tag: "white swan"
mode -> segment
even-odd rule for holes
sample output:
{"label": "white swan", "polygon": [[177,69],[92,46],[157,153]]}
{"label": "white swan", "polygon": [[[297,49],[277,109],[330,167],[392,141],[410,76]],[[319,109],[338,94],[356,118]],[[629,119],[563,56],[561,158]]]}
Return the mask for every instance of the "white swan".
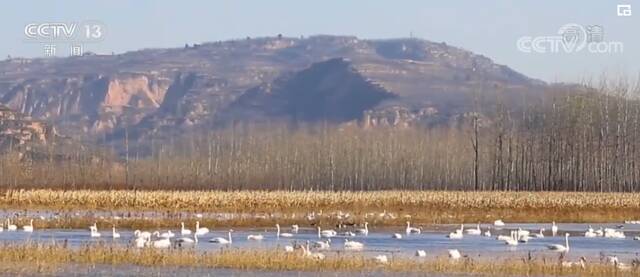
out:
{"label": "white swan", "polygon": [[134,232],[134,236],[137,238],[140,238],[147,239],[151,238],[152,234],[150,232],[146,231],[135,230]]}
{"label": "white swan", "polygon": [[179,246],[181,246],[185,244],[197,244],[198,242],[198,236],[197,234],[193,234],[193,239],[189,237],[183,237],[176,239],[176,243],[177,242]]}
{"label": "white swan", "polygon": [[321,250],[325,250],[330,249],[331,239],[327,239],[327,241],[318,241],[314,242],[314,248]]}
{"label": "white swan", "polygon": [[494,226],[500,227],[505,226],[505,223],[500,219],[496,220],[495,220],[493,224],[494,224]]}
{"label": "white swan", "polygon": [[557,252],[569,252],[569,240],[568,242],[569,233],[565,233],[565,245],[557,244],[553,244],[547,245],[547,248],[550,250]]}
{"label": "white swan", "polygon": [[487,232],[486,230],[483,234],[483,236],[487,237],[491,237],[492,235],[490,229],[491,231],[491,227],[488,227]]}
{"label": "white swan", "polygon": [[134,244],[136,248],[141,248],[145,247],[145,246],[147,242],[148,238],[138,237],[134,240]]}
{"label": "white swan", "polygon": [[467,234],[472,235],[481,235],[480,223],[479,225],[478,223],[475,229],[467,229],[466,232]]}
{"label": "white swan", "polygon": [[168,248],[171,246],[171,242],[169,238],[163,238],[153,241],[152,242],[150,238],[148,240],[148,245],[154,248],[162,249],[167,248]]}
{"label": "white swan", "polygon": [[368,235],[369,231],[368,226],[368,222],[365,222],[364,224],[364,228],[362,229],[357,229],[355,232],[359,234],[361,234]]}
{"label": "white swan", "polygon": [[542,233],[546,230],[543,228],[542,227],[539,231],[539,233],[533,234],[533,237],[540,238],[544,238],[544,233]]}
{"label": "white swan", "polygon": [[286,238],[293,237],[293,234],[289,233],[281,233],[281,229],[279,224],[276,224],[277,232],[277,238],[284,237],[288,237]]}
{"label": "white swan", "polygon": [[413,227],[412,228],[409,221],[407,221],[406,224],[406,234],[413,234],[411,233],[419,234],[421,233],[421,229]]}
{"label": "white swan", "polygon": [[200,236],[204,235],[208,233],[209,233],[209,229],[205,227],[200,228],[200,224],[199,221],[196,221],[196,226],[195,233],[199,235]]}
{"label": "white swan", "polygon": [[528,240],[532,237],[525,235],[521,235],[523,236],[517,236],[518,242],[523,243],[528,243]]}
{"label": "white swan", "polygon": [[585,237],[590,238],[598,237],[598,234],[593,230],[587,230],[584,234]]}
{"label": "white swan", "polygon": [[16,231],[18,229],[17,225],[11,223],[10,219],[7,218],[7,230],[10,231]]}
{"label": "white swan", "polygon": [[31,224],[23,226],[23,231],[26,232],[33,232],[34,228],[33,227],[33,218],[32,220],[31,218],[30,223]]}
{"label": "white swan", "polygon": [[602,227],[599,228],[599,229],[595,231],[596,235],[601,237],[604,236],[604,231]]}
{"label": "white swan", "polygon": [[426,251],[424,250],[417,250],[415,254],[415,256],[420,257],[426,257]]}
{"label": "white swan", "polygon": [[378,256],[374,257],[374,261],[381,264],[386,264],[390,261],[388,261],[388,257],[385,255],[376,255]]}
{"label": "white swan", "polygon": [[352,237],[356,236],[356,234],[350,231],[345,231],[347,232],[344,232],[340,235],[347,237]]}
{"label": "white swan", "polygon": [[260,241],[264,239],[264,236],[261,234],[255,235],[251,234],[247,236],[247,240],[258,241]]}
{"label": "white swan", "polygon": [[604,237],[607,238],[611,238],[622,239],[626,238],[624,232],[615,230],[616,229],[609,228],[605,228],[604,231]]}
{"label": "white swan", "polygon": [[505,244],[512,246],[517,246],[519,242],[517,238],[517,233],[516,231],[512,231],[510,232],[510,236],[509,238],[505,240]]}
{"label": "white swan", "polygon": [[607,256],[606,259],[608,264],[612,265],[618,269],[625,270],[629,270],[633,267],[630,265],[619,262],[619,260],[617,256]]}
{"label": "white swan", "polygon": [[213,243],[224,244],[232,244],[232,238],[231,234],[233,231],[234,230],[229,230],[228,235],[228,239],[227,239],[220,237],[210,239],[209,242]]}
{"label": "white swan", "polygon": [[112,238],[119,238],[121,237],[120,233],[116,232],[116,229],[114,225],[112,228]]}
{"label": "white swan", "polygon": [[562,267],[569,267],[567,268],[577,267],[586,268],[586,259],[583,255],[579,260],[578,262],[564,261],[561,263]]}
{"label": "white swan", "polygon": [[462,239],[464,235],[463,233],[464,227],[462,224],[461,225],[460,229],[457,229],[453,232],[449,233],[447,237],[450,239]]}
{"label": "white swan", "polygon": [[521,229],[523,228],[518,228],[518,230],[516,232],[516,238],[522,237],[524,236],[528,237],[530,235],[530,231],[526,230]]}
{"label": "white swan", "polygon": [[290,245],[285,245],[284,247],[284,251],[287,252],[294,252],[294,247]]}
{"label": "white swan", "polygon": [[552,223],[551,232],[552,230],[552,236],[556,236],[556,235],[558,231],[558,227],[555,222],[554,220]]}
{"label": "white swan", "polygon": [[291,226],[291,231],[295,233],[298,233],[299,229],[299,226],[296,224],[295,224]]}
{"label": "white swan", "polygon": [[90,237],[101,237],[101,235],[98,230],[97,225],[95,222],[94,225],[90,226]]}
{"label": "white swan", "polygon": [[394,233],[392,236],[392,238],[397,239],[402,239],[402,235],[398,233]]}
{"label": "white swan", "polygon": [[318,238],[322,238],[323,237],[327,238],[334,237],[337,235],[337,232],[333,230],[322,230],[321,227],[317,227],[318,233]]}
{"label": "white swan", "polygon": [[185,226],[184,222],[181,222],[181,235],[185,236],[186,235],[191,235],[192,233],[192,231],[188,229],[185,228]]}
{"label": "white swan", "polygon": [[364,244],[360,242],[352,241],[345,239],[344,246],[345,250],[361,250],[364,248]]}
{"label": "white swan", "polygon": [[460,252],[456,249],[448,249],[448,254],[450,259],[456,260],[460,259],[462,257]]}
{"label": "white swan", "polygon": [[175,236],[175,234],[170,230],[166,231],[168,232],[164,232],[158,235],[159,237],[164,238],[174,238]]}

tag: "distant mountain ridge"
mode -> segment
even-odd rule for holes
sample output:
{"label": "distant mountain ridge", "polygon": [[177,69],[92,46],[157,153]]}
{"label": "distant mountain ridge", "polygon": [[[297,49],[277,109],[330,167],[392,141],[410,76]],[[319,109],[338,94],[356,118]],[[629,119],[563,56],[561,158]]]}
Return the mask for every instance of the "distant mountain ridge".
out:
{"label": "distant mountain ridge", "polygon": [[184,48],[140,50],[117,55],[90,55],[79,57],[44,59],[10,59],[0,63],[0,103],[26,115],[51,122],[62,134],[84,138],[110,137],[117,140],[126,130],[138,139],[184,131],[213,128],[240,121],[257,122],[281,120],[311,122],[323,121],[336,123],[357,122],[363,126],[392,125],[408,126],[437,124],[471,111],[471,105],[479,92],[486,98],[495,97],[499,91],[514,102],[529,97],[536,97],[549,86],[541,81],[529,78],[503,65],[496,64],[487,57],[445,44],[416,39],[367,40],[349,36],[323,36],[303,38],[270,37],[188,45]]}

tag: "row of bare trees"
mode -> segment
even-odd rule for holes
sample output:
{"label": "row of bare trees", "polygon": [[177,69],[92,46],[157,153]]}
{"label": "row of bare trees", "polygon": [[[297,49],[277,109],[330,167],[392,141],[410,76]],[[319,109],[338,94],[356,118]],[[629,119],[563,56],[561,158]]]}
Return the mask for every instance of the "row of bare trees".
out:
{"label": "row of bare trees", "polygon": [[640,101],[618,90],[615,96],[603,90],[599,93],[559,94],[513,110],[499,101],[491,110],[467,114],[458,123],[429,128],[364,128],[321,125],[298,127],[294,130],[285,126],[240,126],[193,135],[172,141],[152,142],[150,156],[131,153],[117,162],[103,158],[95,153],[79,152],[69,156],[66,160],[40,160],[26,159],[14,153],[4,154],[0,159],[0,185],[5,188],[51,187],[65,188],[208,189],[358,190],[405,189],[480,190],[533,190],[608,191],[640,191]]}

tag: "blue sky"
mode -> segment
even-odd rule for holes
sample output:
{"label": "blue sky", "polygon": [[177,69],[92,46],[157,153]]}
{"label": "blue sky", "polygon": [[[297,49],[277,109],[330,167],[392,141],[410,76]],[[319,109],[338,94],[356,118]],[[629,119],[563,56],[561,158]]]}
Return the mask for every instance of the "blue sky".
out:
{"label": "blue sky", "polygon": [[[505,64],[529,76],[549,81],[578,81],[603,74],[636,76],[640,71],[640,2],[627,0],[609,1],[440,1],[408,0],[404,1],[346,0],[301,1],[289,0],[254,1],[240,0],[218,1],[48,1],[23,0],[4,2],[0,11],[0,38],[0,58],[11,56],[35,57],[43,55],[43,45],[25,41],[24,26],[34,22],[78,22],[86,20],[97,20],[105,24],[107,31],[103,42],[85,45],[85,50],[104,53],[119,53],[143,48],[180,47],[187,43],[193,43],[259,36],[271,36],[281,33],[286,36],[307,36],[317,34],[353,35],[363,38],[389,38],[413,36],[457,46],[489,57],[498,63]],[[555,35],[559,27],[568,23],[603,26],[605,40],[623,42],[624,52],[605,54],[582,52],[578,53],[524,53],[517,50],[516,43],[521,36],[540,36]],[[617,17],[616,4],[632,3],[633,16]]]}

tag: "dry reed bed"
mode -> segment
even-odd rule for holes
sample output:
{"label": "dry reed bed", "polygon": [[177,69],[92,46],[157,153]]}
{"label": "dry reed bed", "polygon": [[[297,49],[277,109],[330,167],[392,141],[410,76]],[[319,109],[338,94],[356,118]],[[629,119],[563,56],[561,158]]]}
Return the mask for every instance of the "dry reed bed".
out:
{"label": "dry reed bed", "polygon": [[5,244],[0,247],[0,268],[15,262],[30,263],[32,267],[41,269],[52,268],[56,265],[130,265],[156,267],[191,267],[281,271],[354,271],[361,272],[374,271],[435,273],[465,273],[494,276],[499,275],[527,275],[542,276],[546,275],[613,276],[637,276],[639,272],[637,268],[626,271],[617,270],[612,266],[596,263],[588,264],[586,269],[561,267],[559,261],[518,259],[492,260],[480,260],[464,259],[455,262],[442,258],[422,260],[405,257],[399,258],[392,258],[388,264],[382,265],[360,254],[343,254],[331,255],[324,260],[318,261],[307,258],[298,253],[287,253],[276,250],[248,250],[226,249],[207,253],[186,249],[157,250],[153,249],[135,249],[119,246],[112,246],[105,244],[70,248],[63,245],[32,244]]}
{"label": "dry reed bed", "polygon": [[103,210],[109,209],[171,210],[194,211],[264,211],[268,212],[298,210],[316,211],[321,209],[330,210],[383,210],[446,209],[450,210],[467,209],[519,209],[550,210],[565,209],[576,210],[625,209],[640,210],[640,193],[594,193],[572,192],[472,192],[450,191],[378,191],[370,192],[284,191],[136,191],[126,190],[106,191],[84,190],[7,190],[0,197],[0,206],[25,208],[32,207],[75,208]]}

